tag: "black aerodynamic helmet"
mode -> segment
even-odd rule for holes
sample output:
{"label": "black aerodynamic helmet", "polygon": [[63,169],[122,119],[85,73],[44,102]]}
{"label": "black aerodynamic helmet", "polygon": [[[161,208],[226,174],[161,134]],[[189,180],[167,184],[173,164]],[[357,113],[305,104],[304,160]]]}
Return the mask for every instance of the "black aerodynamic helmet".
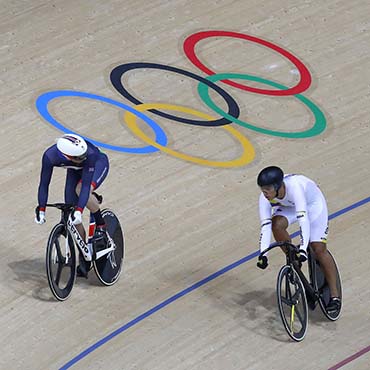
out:
{"label": "black aerodynamic helmet", "polygon": [[284,175],[283,171],[278,167],[274,166],[271,166],[264,168],[259,174],[257,178],[257,183],[259,187],[273,185],[276,191],[281,187],[283,181]]}

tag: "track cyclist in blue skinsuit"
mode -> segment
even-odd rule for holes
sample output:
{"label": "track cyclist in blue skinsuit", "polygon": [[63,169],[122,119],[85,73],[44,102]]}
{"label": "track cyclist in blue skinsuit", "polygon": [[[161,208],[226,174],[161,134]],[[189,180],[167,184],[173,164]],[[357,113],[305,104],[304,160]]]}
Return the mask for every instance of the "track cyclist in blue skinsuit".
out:
{"label": "track cyclist in blue skinsuit", "polygon": [[[61,167],[66,169],[67,173],[65,187],[65,202],[76,206],[72,217],[73,221],[81,236],[86,240],[86,233],[82,224],[82,214],[85,206],[93,213],[96,223],[96,230],[94,236],[94,245],[105,245],[106,237],[106,226],[103,218],[101,214],[99,203],[93,191],[99,187],[105,179],[109,170],[109,161],[107,155],[103,153],[95,146],[78,135],[72,134],[66,134],[59,138],[56,143],[47,149],[44,153],[42,159],[42,165],[39,188],[38,189],[38,205],[36,209],[36,213],[35,222],[40,225],[46,222],[45,215],[49,186],[51,180],[54,167]],[[90,262],[86,262],[80,254],[80,263],[77,269],[77,275],[86,277],[90,268]]]}

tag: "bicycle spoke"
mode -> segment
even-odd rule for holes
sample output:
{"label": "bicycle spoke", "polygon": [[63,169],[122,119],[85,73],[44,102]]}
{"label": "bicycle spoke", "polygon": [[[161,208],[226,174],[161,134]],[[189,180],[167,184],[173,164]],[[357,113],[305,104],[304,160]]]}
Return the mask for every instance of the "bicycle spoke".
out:
{"label": "bicycle spoke", "polygon": [[108,256],[108,260],[110,261],[111,266],[113,269],[117,267],[117,265],[115,255],[113,250],[112,252],[110,252]]}
{"label": "bicycle spoke", "polygon": [[58,264],[57,273],[55,278],[55,282],[58,287],[59,285],[61,276],[63,268],[63,265],[59,263]]}
{"label": "bicycle spoke", "polygon": [[293,327],[294,323],[295,309],[295,305],[292,305],[291,309],[290,322],[290,328],[291,332],[294,332]]}
{"label": "bicycle spoke", "polygon": [[64,263],[65,258],[64,257],[61,252],[61,250],[59,240],[57,237],[55,240],[55,245],[58,258],[60,262],[60,263]]}
{"label": "bicycle spoke", "polygon": [[298,288],[297,289],[293,296],[291,297],[292,301],[295,301],[295,299],[298,303],[299,299],[298,298],[302,293],[303,292],[302,289]]}
{"label": "bicycle spoke", "polygon": [[289,299],[291,295],[290,292],[290,288],[288,278],[286,278],[285,281],[285,296]]}
{"label": "bicycle spoke", "polygon": [[300,322],[301,323],[303,324],[304,320],[304,318],[301,313],[300,310],[300,308],[299,310],[297,306],[296,311],[296,315],[297,315]]}

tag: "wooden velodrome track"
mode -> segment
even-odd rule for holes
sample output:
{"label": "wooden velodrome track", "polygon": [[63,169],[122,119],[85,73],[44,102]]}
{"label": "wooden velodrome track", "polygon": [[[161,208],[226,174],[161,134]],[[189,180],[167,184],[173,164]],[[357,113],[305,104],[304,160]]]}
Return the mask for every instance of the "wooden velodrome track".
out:
{"label": "wooden velodrome track", "polygon": [[[123,369],[127,370],[236,369],[261,370],[370,369],[369,272],[370,251],[368,243],[370,134],[370,4],[368,0],[346,1],[340,0],[192,1],[80,1],[1,1],[1,156],[2,230],[0,236],[0,369]],[[88,280],[77,279],[71,298],[64,302],[55,302],[48,287],[45,270],[45,246],[49,232],[60,216],[54,209],[47,212],[47,223],[40,227],[33,222],[42,153],[61,133],[36,109],[36,100],[44,93],[59,90],[84,91],[85,96],[55,98],[48,106],[51,116],[71,130],[104,143],[137,150],[150,145],[132,133],[123,119],[124,108],[85,95],[95,94],[135,108],[135,104],[120,95],[110,82],[110,72],[120,64],[145,62],[175,67],[205,78],[207,74],[194,65],[185,54],[182,44],[193,34],[212,30],[234,32],[255,37],[261,41],[212,34],[195,44],[196,55],[203,64],[218,73],[251,74],[259,80],[233,79],[246,86],[277,91],[276,83],[293,88],[301,80],[296,66],[278,51],[261,44],[262,39],[296,56],[312,75],[312,84],[298,96],[275,96],[252,93],[221,82],[214,82],[234,99],[240,109],[239,119],[263,129],[292,133],[322,126],[309,137],[286,137],[253,130],[234,123],[220,127],[205,127],[177,122],[147,112],[143,113],[159,125],[155,131],[139,118],[138,126],[151,142],[161,127],[168,141],[166,147],[199,159],[177,158],[166,149],[146,154],[128,153],[105,149],[111,160],[111,172],[102,187],[106,205],[117,211],[125,230],[126,251],[124,271],[117,285],[102,288],[92,271]],[[284,261],[281,253],[271,253],[269,270],[261,271],[254,266],[259,234],[256,176],[262,167],[276,163],[288,172],[303,173],[317,181],[325,194],[331,215],[329,244],[341,269],[344,291],[343,316],[336,322],[327,322],[319,310],[311,313],[307,336],[301,344],[289,341],[278,316],[275,295],[276,274]],[[181,73],[145,67],[126,72],[121,82],[133,96],[146,103],[168,104],[163,111],[178,117],[206,121],[199,111],[222,120],[222,116],[207,107],[198,94],[196,78]],[[62,201],[65,172],[56,168],[50,190],[50,201]],[[218,106],[227,111],[226,103],[214,91],[210,95]],[[193,114],[171,110],[173,104],[198,110]],[[324,116],[313,116],[313,104]]]}

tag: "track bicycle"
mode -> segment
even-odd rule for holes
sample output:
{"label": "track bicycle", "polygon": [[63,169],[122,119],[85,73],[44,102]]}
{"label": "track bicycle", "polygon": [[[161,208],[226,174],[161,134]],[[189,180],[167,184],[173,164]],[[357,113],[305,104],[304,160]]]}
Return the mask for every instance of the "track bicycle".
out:
{"label": "track bicycle", "polygon": [[[62,301],[66,300],[70,296],[76,277],[76,246],[80,253],[80,257],[86,261],[92,263],[96,274],[99,280],[103,285],[110,286],[117,282],[121,274],[124,255],[124,235],[119,220],[112,210],[108,209],[102,209],[102,215],[107,227],[107,241],[104,248],[98,250],[93,242],[93,238],[95,230],[95,221],[93,216],[90,212],[90,219],[87,243],[82,238],[72,220],[72,215],[74,210],[74,206],[70,204],[60,203],[46,204],[46,206],[56,208],[61,211],[61,219],[54,227],[50,233],[48,240],[46,251],[46,269],[49,286],[53,294],[57,300]],[[102,197],[96,194],[94,194],[101,203]]]}
{"label": "track bicycle", "polygon": [[[308,254],[308,278],[301,269],[301,264],[297,256],[299,248],[290,242],[284,242],[274,242],[261,254],[264,255],[269,251],[277,247],[281,247],[286,253],[286,263],[280,270],[277,279],[277,300],[279,311],[284,327],[288,334],[293,340],[298,341],[303,340],[306,334],[308,325],[308,308],[314,310],[318,303],[326,318],[331,321],[335,321],[339,318],[342,306],[335,312],[328,312],[326,308],[329,302],[331,296],[329,287],[319,262],[315,257],[314,253],[310,245],[307,250]],[[334,263],[336,271],[338,296],[342,301],[342,292],[341,279],[338,267],[332,254],[328,251]]]}

